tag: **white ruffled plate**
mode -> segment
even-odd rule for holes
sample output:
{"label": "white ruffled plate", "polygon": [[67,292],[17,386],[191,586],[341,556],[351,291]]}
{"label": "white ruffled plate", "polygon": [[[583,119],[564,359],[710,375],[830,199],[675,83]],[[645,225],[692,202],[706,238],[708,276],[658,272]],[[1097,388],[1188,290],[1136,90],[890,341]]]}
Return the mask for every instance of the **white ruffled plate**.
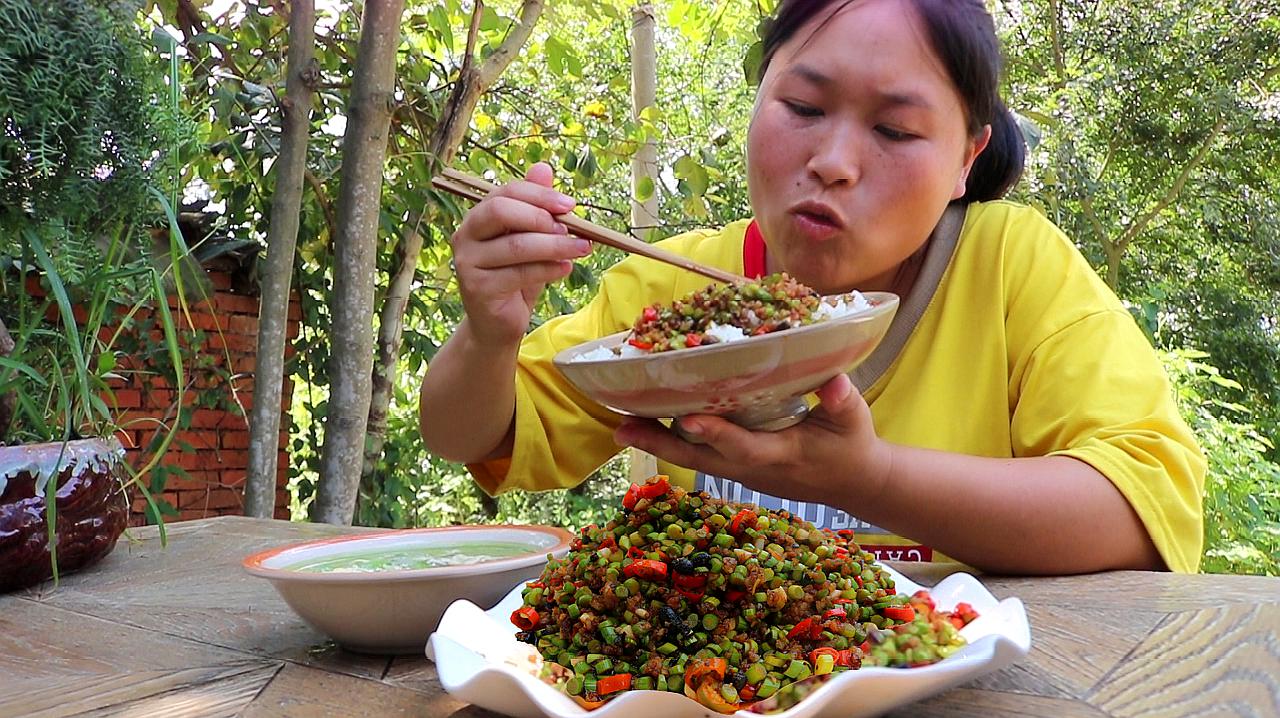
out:
{"label": "white ruffled plate", "polygon": [[[485,612],[469,601],[459,600],[450,605],[427,644],[426,655],[436,663],[441,684],[452,696],[487,709],[522,718],[583,716],[589,714],[594,718],[712,718],[719,715],[679,693],[655,691],[629,691],[594,711],[587,711],[555,688],[513,665],[530,646],[517,642],[508,616],[522,604],[520,583],[495,607]],[[939,607],[950,611],[958,602],[969,602],[980,615],[960,632],[969,644],[943,661],[924,667],[907,669],[875,667],[839,673],[789,710],[774,715],[790,718],[871,716],[934,695],[1015,663],[1029,653],[1031,638],[1025,609],[1019,598],[997,599],[970,574],[956,573],[929,590]],[[912,594],[921,587],[886,566],[899,593]],[[736,715],[743,718],[759,715],[741,710]]]}

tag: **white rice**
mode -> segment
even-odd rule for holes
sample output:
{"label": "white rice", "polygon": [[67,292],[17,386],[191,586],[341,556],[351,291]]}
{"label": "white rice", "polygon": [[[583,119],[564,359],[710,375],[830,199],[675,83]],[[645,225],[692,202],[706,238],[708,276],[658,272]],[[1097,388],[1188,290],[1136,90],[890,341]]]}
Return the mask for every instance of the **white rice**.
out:
{"label": "white rice", "polygon": [[834,297],[824,297],[814,313],[815,322],[835,318],[872,308],[870,304],[860,292],[854,291],[846,295]]}
{"label": "white rice", "polygon": [[705,334],[716,337],[720,342],[729,342],[747,338],[746,333],[740,328],[729,325],[719,325],[713,322],[709,326]]}
{"label": "white rice", "polygon": [[578,355],[572,358],[572,361],[594,361],[607,360],[617,358],[617,354],[612,349],[602,346]]}

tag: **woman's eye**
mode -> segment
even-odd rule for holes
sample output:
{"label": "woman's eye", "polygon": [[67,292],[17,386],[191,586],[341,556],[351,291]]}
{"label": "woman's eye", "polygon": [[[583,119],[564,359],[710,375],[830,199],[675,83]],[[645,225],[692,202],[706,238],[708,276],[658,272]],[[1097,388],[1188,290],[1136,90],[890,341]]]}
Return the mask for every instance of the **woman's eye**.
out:
{"label": "woman's eye", "polygon": [[787,108],[794,114],[800,117],[816,117],[823,114],[821,109],[806,104],[793,101],[783,101]]}
{"label": "woman's eye", "polygon": [[909,133],[904,132],[882,125],[880,125],[875,128],[878,133],[892,141],[903,141],[915,137]]}

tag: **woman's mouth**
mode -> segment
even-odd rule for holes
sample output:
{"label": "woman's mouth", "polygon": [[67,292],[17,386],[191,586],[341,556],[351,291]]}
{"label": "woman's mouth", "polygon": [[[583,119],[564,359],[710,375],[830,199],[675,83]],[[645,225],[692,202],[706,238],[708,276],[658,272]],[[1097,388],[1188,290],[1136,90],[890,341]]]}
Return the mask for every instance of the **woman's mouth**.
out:
{"label": "woman's mouth", "polygon": [[838,215],[828,206],[817,202],[804,202],[792,208],[791,212],[796,227],[804,235],[815,240],[822,240],[827,239],[836,234],[844,227],[844,223]]}

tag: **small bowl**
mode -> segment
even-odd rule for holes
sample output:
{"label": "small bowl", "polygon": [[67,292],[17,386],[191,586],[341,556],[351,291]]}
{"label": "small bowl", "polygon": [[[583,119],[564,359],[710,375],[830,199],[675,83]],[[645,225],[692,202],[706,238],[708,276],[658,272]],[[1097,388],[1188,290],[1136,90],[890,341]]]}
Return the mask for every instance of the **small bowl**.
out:
{"label": "small bowl", "polygon": [[[246,557],[241,564],[248,573],[269,579],[288,605],[306,622],[350,651],[379,654],[419,654],[447,606],[459,598],[484,606],[496,604],[517,582],[538,577],[549,555],[560,557],[567,553],[574,536],[564,529],[546,526],[461,526],[439,528],[396,530],[316,540],[274,548]],[[317,563],[354,560],[368,563],[374,554],[399,553],[401,558],[460,547],[495,549],[494,544],[503,544],[505,556],[471,563],[424,568],[366,567],[365,571],[340,568],[328,571],[305,570],[301,567]]]}
{"label": "small bowl", "polygon": [[630,331],[624,331],[564,349],[553,358],[554,365],[576,387],[593,400],[620,414],[652,418],[674,418],[692,414],[716,414],[753,431],[775,431],[794,425],[807,415],[808,407],[803,397],[836,375],[851,371],[871,354],[887,332],[900,301],[893,293],[867,292],[862,295],[872,306],[868,309],[813,324],[734,341],[635,357],[594,360],[576,359],[594,350],[622,345]]}

